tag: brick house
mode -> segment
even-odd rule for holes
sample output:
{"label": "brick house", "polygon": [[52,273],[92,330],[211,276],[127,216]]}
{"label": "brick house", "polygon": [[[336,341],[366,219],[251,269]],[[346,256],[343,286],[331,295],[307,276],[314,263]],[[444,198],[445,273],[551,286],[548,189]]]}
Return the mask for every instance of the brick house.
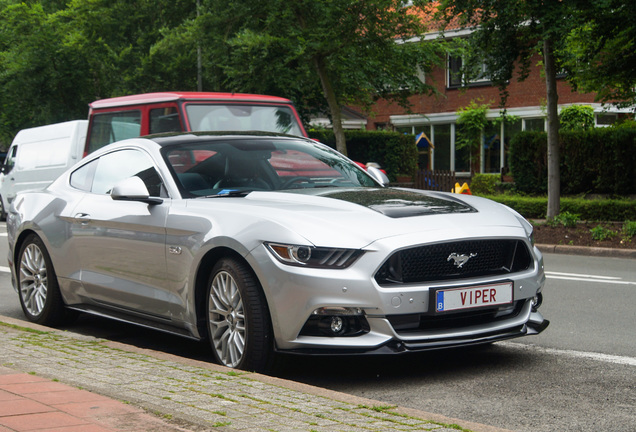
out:
{"label": "brick house", "polygon": [[[438,68],[423,79],[434,85],[441,96],[416,95],[410,98],[411,106],[410,114],[396,104],[381,100],[372,108],[373,116],[367,118],[365,126],[368,130],[385,129],[415,134],[425,133],[434,148],[425,145],[421,146],[419,164],[423,169],[448,170],[455,171],[458,177],[470,177],[470,164],[465,150],[456,149],[457,111],[474,100],[490,104],[491,108],[487,116],[492,119],[500,117],[500,90],[486,78],[473,81],[466,87],[460,88],[461,80],[457,73],[461,59],[449,57],[446,61],[446,69]],[[506,107],[507,113],[516,119],[510,123],[493,125],[483,131],[480,160],[472,164],[474,172],[489,173],[499,173],[508,166],[507,158],[510,139],[523,130],[546,130],[545,110],[546,88],[539,64],[542,57],[538,56],[532,61],[533,67],[525,81],[512,80],[508,87],[509,95]],[[602,126],[614,123],[621,111],[594,102],[595,94],[574,92],[564,79],[558,79],[559,109],[572,104],[590,105],[594,108],[596,125]],[[445,38],[468,36],[471,31],[463,28],[445,32]],[[422,36],[422,39],[440,37],[437,31]]]}

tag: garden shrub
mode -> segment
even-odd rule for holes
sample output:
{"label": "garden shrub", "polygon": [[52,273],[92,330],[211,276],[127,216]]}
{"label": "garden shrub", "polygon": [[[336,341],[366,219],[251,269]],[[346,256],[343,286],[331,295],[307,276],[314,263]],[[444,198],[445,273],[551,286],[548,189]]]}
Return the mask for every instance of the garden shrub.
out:
{"label": "garden shrub", "polygon": [[580,219],[580,215],[572,213],[565,211],[567,212],[562,212],[549,221],[547,223],[551,226],[563,225],[565,227],[575,227],[577,223]]}
{"label": "garden shrub", "polygon": [[[383,169],[385,169],[390,180],[395,181],[397,175],[413,176],[417,169],[418,152],[414,135],[383,131],[346,130],[345,134],[347,145],[348,157],[353,160],[364,163],[371,162],[379,163]],[[334,132],[330,130],[309,130],[307,135],[333,148],[336,148]]]}
{"label": "garden shrub", "polygon": [[[593,221],[615,221],[636,220],[636,200],[630,199],[605,199],[591,200],[580,198],[562,197],[560,202],[561,204],[561,212],[566,212],[579,215],[580,220]],[[539,197],[508,195],[489,195],[488,198],[513,208],[526,218],[533,219],[542,219],[546,217],[547,203],[547,197]]]}
{"label": "garden shrub", "polygon": [[[561,193],[570,195],[591,193],[621,195],[636,194],[636,127],[613,127],[611,128],[595,128],[588,130],[561,131],[559,135],[560,143],[560,175]],[[547,135],[543,132],[523,132],[511,139],[510,154],[510,169],[515,181],[516,189],[524,193],[538,195],[547,193]]]}
{"label": "garden shrub", "polygon": [[621,231],[623,238],[627,240],[631,240],[635,235],[636,237],[636,221],[625,221],[625,223],[624,223]]}
{"label": "garden shrub", "polygon": [[472,193],[478,195],[491,195],[497,193],[497,187],[500,182],[500,176],[497,174],[477,174],[472,177],[470,184],[470,188]]}
{"label": "garden shrub", "polygon": [[616,232],[602,225],[599,225],[589,230],[591,232],[593,240],[602,241],[615,237],[617,234]]}

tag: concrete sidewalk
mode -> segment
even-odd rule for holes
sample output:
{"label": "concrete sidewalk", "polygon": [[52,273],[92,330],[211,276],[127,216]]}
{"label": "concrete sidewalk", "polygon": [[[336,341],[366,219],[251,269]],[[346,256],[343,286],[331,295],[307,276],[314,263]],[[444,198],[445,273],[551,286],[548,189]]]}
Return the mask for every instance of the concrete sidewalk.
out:
{"label": "concrete sidewalk", "polygon": [[488,432],[503,431],[497,428],[420,411],[392,406],[375,401],[263,375],[238,371],[208,363],[44,327],[0,316],[0,432],[10,431],[69,432],[144,431],[172,432],[183,431],[413,431],[448,431],[467,430]]}

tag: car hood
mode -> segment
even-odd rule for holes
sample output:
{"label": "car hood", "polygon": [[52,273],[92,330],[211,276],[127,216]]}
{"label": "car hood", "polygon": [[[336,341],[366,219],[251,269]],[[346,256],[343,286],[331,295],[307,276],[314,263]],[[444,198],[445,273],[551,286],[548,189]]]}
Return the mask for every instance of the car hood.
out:
{"label": "car hood", "polygon": [[[509,235],[524,236],[524,230],[518,218],[506,207],[486,199],[464,195],[427,191],[387,188],[329,188],[279,192],[253,192],[244,197],[234,197],[191,200],[187,207],[207,207],[211,201],[215,207],[222,202],[228,216],[228,224],[250,221],[249,227],[245,226],[245,231],[258,232],[263,241],[280,241],[276,234],[285,231],[295,233],[317,246],[361,248],[381,239],[406,235],[416,238],[420,234],[433,241],[437,236],[462,238],[478,235],[480,229],[493,228],[483,235]],[[501,231],[503,226],[514,229],[507,233]]]}

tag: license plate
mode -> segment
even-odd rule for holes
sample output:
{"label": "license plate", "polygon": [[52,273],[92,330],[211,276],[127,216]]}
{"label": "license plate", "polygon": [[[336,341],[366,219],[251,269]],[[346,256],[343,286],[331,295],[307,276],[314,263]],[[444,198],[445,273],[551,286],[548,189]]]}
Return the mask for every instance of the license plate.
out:
{"label": "license plate", "polygon": [[436,312],[443,312],[467,309],[478,307],[502,305],[513,303],[513,286],[512,282],[501,283],[488,285],[437,290],[435,295],[436,303],[435,308]]}

